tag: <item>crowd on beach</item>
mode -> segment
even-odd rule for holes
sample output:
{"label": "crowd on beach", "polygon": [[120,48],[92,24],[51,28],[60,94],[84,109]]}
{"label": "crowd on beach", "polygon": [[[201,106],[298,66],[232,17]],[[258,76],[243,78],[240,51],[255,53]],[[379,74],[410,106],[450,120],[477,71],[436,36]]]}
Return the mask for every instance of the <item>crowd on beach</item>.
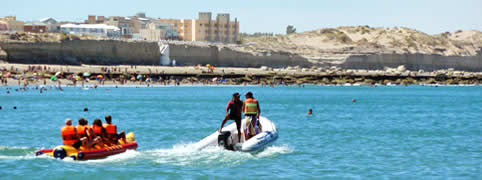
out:
{"label": "crowd on beach", "polygon": [[451,76],[451,71],[426,74],[426,76],[415,75],[412,73],[397,76],[392,74],[386,75],[358,74],[352,74],[356,71],[347,70],[345,73],[337,74],[328,73],[324,75],[308,74],[285,74],[269,73],[271,70],[240,68],[216,68],[211,65],[201,66],[201,65],[181,67],[149,66],[124,65],[116,66],[93,66],[41,65],[5,64],[0,66],[0,78],[2,86],[13,85],[26,87],[30,85],[45,87],[52,86],[60,90],[62,86],[66,86],[95,87],[106,84],[116,86],[121,85],[136,86],[189,85],[254,85],[275,87],[273,86],[297,85],[302,88],[304,84],[337,85],[386,85],[431,84],[480,84],[482,80],[481,76],[477,73],[467,73],[460,75],[454,71]]}
{"label": "crowd on beach", "polygon": [[[137,66],[132,66],[123,68],[112,66],[100,67],[100,73],[92,74],[89,72],[71,72],[69,67],[62,67],[52,68],[47,65],[29,65],[26,69],[22,69],[12,66],[10,68],[0,67],[0,74],[1,84],[5,86],[10,85],[22,86],[19,90],[27,90],[29,85],[35,85],[35,89],[46,90],[42,88],[49,86],[61,90],[61,85],[72,86],[82,86],[91,85],[95,88],[100,85],[105,85],[106,81],[111,85],[144,85],[148,86],[155,85],[173,85],[177,86],[182,84],[211,85],[228,84],[227,79],[222,76],[200,79],[202,78],[192,77],[178,76],[167,74],[156,69],[155,73],[150,69],[147,70],[151,73],[143,74],[136,72]],[[259,78],[255,84],[275,86],[276,82],[268,83],[261,83]],[[211,65],[207,65],[208,73],[212,73],[214,71],[215,67]],[[239,83],[243,85],[248,85],[247,80]],[[283,85],[284,81],[280,81],[276,84]],[[201,68],[199,64],[196,68]],[[229,82],[229,84],[233,84],[233,82]],[[44,85],[40,87],[39,85]]]}

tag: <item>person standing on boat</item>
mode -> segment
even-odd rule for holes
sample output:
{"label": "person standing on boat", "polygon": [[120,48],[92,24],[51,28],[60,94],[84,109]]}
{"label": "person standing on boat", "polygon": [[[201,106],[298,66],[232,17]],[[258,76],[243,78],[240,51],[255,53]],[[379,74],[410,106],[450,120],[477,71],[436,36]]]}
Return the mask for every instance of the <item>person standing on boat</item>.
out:
{"label": "person standing on boat", "polygon": [[246,140],[254,136],[260,132],[261,132],[261,127],[258,120],[261,112],[260,108],[259,103],[253,96],[253,92],[247,92],[245,95],[246,98],[243,104],[243,111],[245,115],[251,119],[246,122],[245,136],[246,134]]}
{"label": "person standing on boat", "polygon": [[227,120],[234,120],[236,124],[238,135],[238,143],[240,143],[241,137],[241,116],[243,103],[240,99],[240,94],[236,92],[232,96],[232,100],[229,101],[226,108],[226,115],[219,130],[219,132],[221,132],[223,127]]}

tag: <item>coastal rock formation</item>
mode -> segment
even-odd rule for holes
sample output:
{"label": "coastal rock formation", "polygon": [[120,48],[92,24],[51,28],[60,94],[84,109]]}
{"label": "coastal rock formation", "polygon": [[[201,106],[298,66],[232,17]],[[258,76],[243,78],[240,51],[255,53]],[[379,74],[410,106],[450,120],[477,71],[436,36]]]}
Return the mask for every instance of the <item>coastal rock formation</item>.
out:
{"label": "coastal rock formation", "polygon": [[[332,67],[348,69],[382,70],[386,68],[395,68],[403,65],[407,70],[416,71],[422,70],[429,71],[452,68],[456,70],[478,72],[482,72],[482,33],[478,31],[459,31],[452,33],[448,32],[436,35],[429,35],[422,32],[407,28],[374,28],[366,26],[352,26],[348,27],[330,28],[295,34],[246,38],[244,44],[227,44],[200,42],[169,41],[171,59],[175,59],[177,65],[211,64],[217,66],[248,67],[277,67],[298,66],[304,68],[315,67],[325,69]],[[121,64],[160,65],[160,57],[159,46],[156,42],[138,41],[104,40],[86,36],[79,37],[63,34],[40,34],[25,33],[21,34],[4,34],[0,36],[0,47],[6,51],[6,61],[14,63],[79,64],[105,64],[112,65]]]}
{"label": "coastal rock formation", "polygon": [[112,64],[131,64],[154,65],[158,65],[160,60],[159,46],[153,42],[131,42],[108,40],[65,40],[67,41],[49,42],[34,42],[18,41],[0,42],[0,46],[7,52],[7,61],[11,63],[38,64],[66,64],[70,65],[91,64],[111,65]]}
{"label": "coastal rock formation", "polygon": [[300,56],[300,55],[287,52],[250,52],[237,50],[238,45],[217,45],[201,43],[190,43],[188,44],[184,42],[169,42],[170,50],[170,55],[171,59],[175,59],[177,64],[187,65],[206,64],[211,64],[216,66],[235,67],[259,67],[263,66],[278,67],[294,66],[298,65],[307,67],[313,64],[305,58]]}

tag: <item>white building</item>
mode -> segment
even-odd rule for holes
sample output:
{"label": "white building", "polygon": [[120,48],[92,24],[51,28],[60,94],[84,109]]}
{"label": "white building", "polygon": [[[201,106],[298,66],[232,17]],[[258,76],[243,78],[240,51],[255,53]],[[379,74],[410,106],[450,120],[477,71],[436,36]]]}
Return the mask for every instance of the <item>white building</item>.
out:
{"label": "white building", "polygon": [[60,26],[61,31],[65,33],[79,35],[90,35],[100,37],[109,37],[116,38],[120,37],[120,30],[118,27],[102,24],[65,24]]}
{"label": "white building", "polygon": [[40,20],[40,22],[46,25],[46,31],[49,32],[59,32],[60,30],[60,26],[58,22],[53,18],[49,17],[50,18],[44,18]]}

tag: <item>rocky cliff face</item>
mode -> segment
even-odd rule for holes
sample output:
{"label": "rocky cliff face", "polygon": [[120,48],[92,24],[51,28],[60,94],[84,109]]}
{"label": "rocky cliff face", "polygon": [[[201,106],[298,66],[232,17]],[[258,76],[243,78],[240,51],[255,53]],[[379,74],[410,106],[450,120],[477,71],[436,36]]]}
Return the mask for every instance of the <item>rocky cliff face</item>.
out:
{"label": "rocky cliff face", "polygon": [[[410,70],[421,70],[430,71],[451,68],[457,70],[482,72],[482,33],[478,31],[458,31],[454,33],[445,33],[437,35],[430,35],[414,30],[406,28],[372,28],[364,26],[356,27],[342,27],[334,29],[324,29],[308,32],[283,36],[263,37],[247,39],[247,43],[241,45],[227,44],[216,44],[200,42],[169,42],[171,59],[175,59],[178,65],[211,64],[217,66],[246,67],[258,67],[262,66],[277,67],[295,66],[308,67],[338,67],[348,69],[384,69],[388,67],[394,68],[403,65]],[[14,63],[76,64],[107,64],[112,65],[121,64],[160,65],[160,57],[159,46],[156,42],[134,41],[93,40],[88,37],[78,37],[54,34],[17,34],[0,37],[0,47],[7,52],[7,61]]]}
{"label": "rocky cliff face", "polygon": [[171,59],[175,59],[177,64],[188,65],[205,64],[209,64],[217,66],[236,67],[255,67],[266,66],[275,67],[298,66],[308,67],[314,65],[306,59],[296,54],[284,52],[255,53],[235,50],[237,46],[213,45],[188,44],[181,42],[173,42],[169,44],[170,48],[170,53]]}
{"label": "rocky cliff face", "polygon": [[141,42],[140,43],[134,42],[115,41],[109,40],[69,40],[71,41],[49,42],[35,42],[13,41],[8,42],[4,41],[0,42],[0,46],[7,52],[7,61],[12,63],[39,64],[69,64],[73,65],[88,64],[102,64],[106,65],[117,64],[131,64],[154,65],[158,65],[160,60],[159,46],[155,43]]}

